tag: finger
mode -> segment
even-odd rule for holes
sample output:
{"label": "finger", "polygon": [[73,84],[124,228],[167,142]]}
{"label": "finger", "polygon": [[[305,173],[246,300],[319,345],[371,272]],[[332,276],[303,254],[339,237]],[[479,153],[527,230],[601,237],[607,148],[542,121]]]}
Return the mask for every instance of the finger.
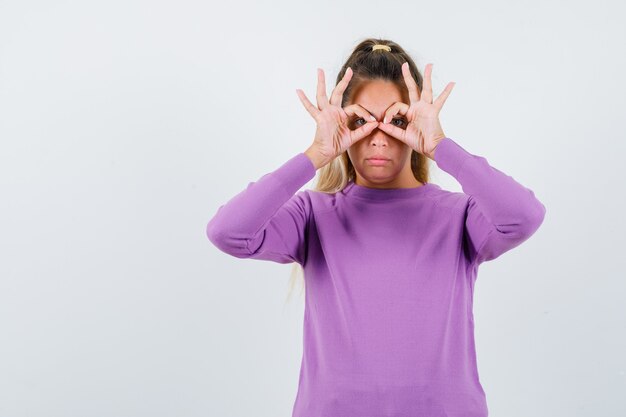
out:
{"label": "finger", "polygon": [[415,80],[411,74],[409,67],[408,62],[402,63],[402,71],[404,80],[408,90],[409,94],[410,103],[418,102],[420,98],[420,94],[418,90],[418,86]]}
{"label": "finger", "polygon": [[350,142],[351,140],[350,146],[353,144],[369,135],[376,127],[380,125],[380,123],[376,121],[374,122],[369,122],[357,129],[350,131]]}
{"label": "finger", "polygon": [[310,115],[315,119],[320,112],[308,99],[303,91],[299,89],[296,89],[296,92],[300,100]]}
{"label": "finger", "polygon": [[324,73],[322,69],[318,68],[317,71],[318,75],[317,96],[316,95],[317,100],[317,105],[318,109],[322,110],[329,105],[327,96],[326,91],[325,78]]}
{"label": "finger", "polygon": [[425,68],[423,87],[421,97],[421,99],[425,101],[430,104],[432,103],[432,85],[431,78],[433,63],[428,63]]}
{"label": "finger", "polygon": [[434,103],[434,104],[438,111],[440,111],[455,85],[455,82],[450,82],[446,87],[442,93],[438,96]]}
{"label": "finger", "polygon": [[392,120],[393,117],[397,114],[406,115],[410,106],[405,103],[401,102],[396,102],[386,110],[383,119],[383,123],[387,123]]}
{"label": "finger", "polygon": [[352,116],[357,115],[363,118],[368,121],[376,121],[376,118],[372,115],[364,108],[361,105],[357,104],[353,104],[343,108],[346,114],[350,117]]}
{"label": "finger", "polygon": [[332,105],[341,106],[344,91],[345,91],[353,74],[352,70],[349,66],[346,70],[342,79],[337,85],[333,91],[331,95],[330,104]]}
{"label": "finger", "polygon": [[393,137],[405,143],[406,143],[406,130],[400,128],[396,126],[390,124],[380,123],[378,126],[379,129]]}

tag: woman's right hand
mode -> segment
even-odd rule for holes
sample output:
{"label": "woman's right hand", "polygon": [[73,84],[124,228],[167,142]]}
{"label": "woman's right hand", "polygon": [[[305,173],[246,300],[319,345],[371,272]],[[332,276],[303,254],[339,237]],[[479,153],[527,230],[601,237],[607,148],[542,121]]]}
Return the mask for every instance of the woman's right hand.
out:
{"label": "woman's right hand", "polygon": [[[313,143],[306,152],[316,160],[320,161],[319,166],[325,165],[348,149],[351,145],[369,135],[378,125],[376,119],[360,105],[354,104],[342,108],[341,104],[344,92],[347,87],[352,76],[352,70],[348,67],[342,79],[333,90],[330,101],[327,97],[323,70],[318,68],[317,108],[310,102],[302,90],[298,89],[296,91],[305,108],[317,122],[317,127]],[[362,118],[368,122],[353,130],[350,129],[354,116]]]}

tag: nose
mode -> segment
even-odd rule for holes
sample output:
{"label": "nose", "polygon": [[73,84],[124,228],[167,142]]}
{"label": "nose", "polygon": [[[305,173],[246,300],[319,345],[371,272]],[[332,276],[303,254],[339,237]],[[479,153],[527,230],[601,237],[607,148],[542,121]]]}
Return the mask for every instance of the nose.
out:
{"label": "nose", "polygon": [[381,147],[384,146],[388,146],[389,141],[391,137],[388,134],[381,130],[377,128],[375,128],[371,133],[369,139],[370,144]]}

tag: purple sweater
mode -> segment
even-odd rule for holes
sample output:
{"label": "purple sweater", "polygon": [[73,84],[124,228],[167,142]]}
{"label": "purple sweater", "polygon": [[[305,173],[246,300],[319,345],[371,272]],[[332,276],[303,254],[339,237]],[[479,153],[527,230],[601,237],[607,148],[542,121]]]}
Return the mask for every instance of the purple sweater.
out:
{"label": "purple sweater", "polygon": [[488,415],[486,397],[478,376],[474,336],[473,292],[479,264],[494,259],[528,239],[544,221],[545,208],[532,191],[490,165],[485,158],[471,154],[450,138],[445,138],[437,146],[434,158],[437,166],[458,180],[464,192],[449,192],[430,182],[416,188],[373,189],[350,182],[343,190],[334,194],[300,189],[316,175],[316,168],[304,153],[297,154],[273,172],[265,174],[219,208],[205,229],[209,240],[222,251],[238,258],[250,258],[285,263],[297,262],[303,266],[306,286],[305,297],[303,352],[298,390],[292,417],[484,417]]}

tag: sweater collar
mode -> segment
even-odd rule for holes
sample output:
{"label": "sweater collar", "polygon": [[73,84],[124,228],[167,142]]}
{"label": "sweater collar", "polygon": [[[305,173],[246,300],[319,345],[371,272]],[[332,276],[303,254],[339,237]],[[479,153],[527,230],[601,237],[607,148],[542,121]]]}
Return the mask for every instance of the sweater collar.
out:
{"label": "sweater collar", "polygon": [[438,185],[431,183],[425,183],[421,186],[409,188],[372,188],[356,184],[353,180],[350,180],[343,190],[343,193],[350,198],[351,196],[366,199],[383,201],[390,200],[414,198],[428,194],[435,190],[440,189]]}

